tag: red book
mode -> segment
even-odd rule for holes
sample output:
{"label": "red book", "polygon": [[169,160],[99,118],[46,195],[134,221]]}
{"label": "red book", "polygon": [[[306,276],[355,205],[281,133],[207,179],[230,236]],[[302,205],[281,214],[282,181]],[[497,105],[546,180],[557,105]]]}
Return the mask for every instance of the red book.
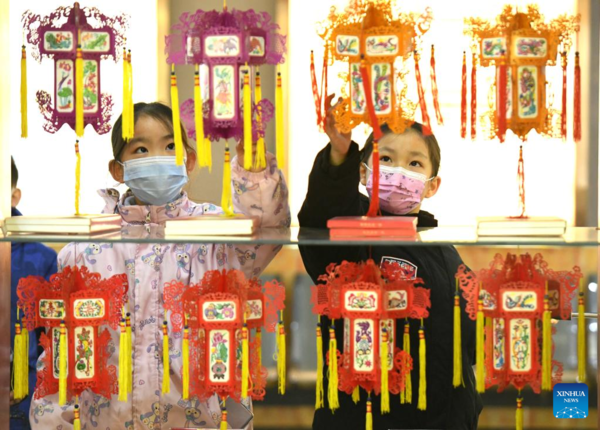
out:
{"label": "red book", "polygon": [[352,228],[348,229],[340,228],[335,229],[330,229],[330,238],[350,238],[355,237],[359,238],[364,237],[375,237],[398,238],[412,238],[416,237],[416,231],[412,231],[408,229],[362,229]]}
{"label": "red book", "polygon": [[331,229],[359,229],[396,230],[398,231],[403,230],[412,234],[416,233],[417,221],[417,217],[403,217],[399,216],[375,217],[366,217],[335,217],[329,220],[328,219],[327,227]]}

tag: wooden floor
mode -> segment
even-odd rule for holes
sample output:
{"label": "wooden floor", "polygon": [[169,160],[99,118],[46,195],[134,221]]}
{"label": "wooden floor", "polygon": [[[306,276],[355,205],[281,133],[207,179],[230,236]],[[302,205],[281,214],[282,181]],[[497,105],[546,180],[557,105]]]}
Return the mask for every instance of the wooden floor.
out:
{"label": "wooden floor", "polygon": [[[291,430],[311,429],[314,410],[311,406],[265,406],[254,402],[255,425],[254,430],[268,430],[272,429]],[[524,430],[548,430],[559,429],[588,430],[597,429],[597,409],[590,409],[590,416],[586,419],[555,419],[552,414],[552,409],[531,407],[532,408],[524,408]],[[507,407],[485,407],[480,417],[478,430],[503,430],[514,429],[515,408]]]}

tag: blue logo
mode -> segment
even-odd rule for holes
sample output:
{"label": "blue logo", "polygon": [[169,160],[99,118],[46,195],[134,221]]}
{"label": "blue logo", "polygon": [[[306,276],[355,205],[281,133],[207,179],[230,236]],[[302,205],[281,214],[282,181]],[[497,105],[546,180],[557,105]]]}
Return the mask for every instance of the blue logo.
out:
{"label": "blue logo", "polygon": [[560,418],[573,419],[578,418],[582,419],[588,417],[588,388],[587,384],[581,383],[559,383],[554,386],[553,393],[553,414],[555,418]]}

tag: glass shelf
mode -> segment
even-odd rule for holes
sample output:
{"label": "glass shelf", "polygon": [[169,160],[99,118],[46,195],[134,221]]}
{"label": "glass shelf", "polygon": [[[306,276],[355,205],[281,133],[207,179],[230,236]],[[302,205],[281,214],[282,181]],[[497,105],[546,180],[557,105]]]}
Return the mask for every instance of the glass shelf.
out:
{"label": "glass shelf", "polygon": [[336,246],[345,245],[385,245],[420,246],[441,245],[482,246],[525,246],[588,247],[597,247],[600,243],[599,231],[594,227],[569,227],[563,236],[545,237],[541,236],[527,237],[508,236],[498,237],[478,237],[474,226],[441,227],[428,229],[420,229],[416,238],[412,239],[380,238],[350,239],[330,239],[327,229],[271,228],[261,229],[253,236],[165,236],[163,227],[127,226],[119,232],[103,235],[84,235],[27,234],[0,236],[0,242],[35,242],[58,243],[82,242],[119,243],[217,243],[240,244],[244,243],[259,244],[286,245]]}

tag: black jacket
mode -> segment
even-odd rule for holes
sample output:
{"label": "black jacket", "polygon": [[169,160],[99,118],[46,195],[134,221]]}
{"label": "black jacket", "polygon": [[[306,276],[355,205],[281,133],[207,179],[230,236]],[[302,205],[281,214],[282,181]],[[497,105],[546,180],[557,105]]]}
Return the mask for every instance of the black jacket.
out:
{"label": "black jacket", "polygon": [[[325,273],[327,264],[345,261],[361,262],[371,257],[378,264],[386,256],[414,268],[416,276],[424,279],[425,287],[431,290],[431,301],[430,316],[424,321],[427,350],[426,374],[427,378],[427,411],[417,411],[419,379],[418,332],[420,321],[410,321],[411,353],[413,359],[412,384],[412,404],[401,404],[398,396],[390,396],[391,414],[380,415],[379,396],[373,396],[373,430],[405,429],[476,429],[482,402],[475,389],[475,379],[472,367],[475,361],[475,324],[463,311],[462,326],[462,346],[464,387],[453,388],[453,312],[455,284],[455,275],[462,260],[453,246],[301,246],[300,250],[306,269],[316,284],[318,275]],[[307,195],[299,215],[300,228],[326,228],[326,221],[335,216],[351,216],[366,215],[370,200],[358,191],[360,156],[357,144],[352,143],[346,160],[341,166],[331,166],[330,161],[330,144],[317,155],[310,177]],[[366,393],[361,389],[361,399],[358,405],[354,405],[350,395],[340,392],[340,409],[333,414],[328,408],[325,395],[325,408],[316,411],[312,429],[365,429]],[[419,228],[437,226],[437,220],[429,213],[422,211],[417,215]],[[323,327],[322,331],[324,351],[329,340],[328,321],[322,317]],[[396,345],[401,348],[404,321],[397,321]],[[336,324],[336,334],[338,346],[343,344],[341,324]],[[461,297],[461,308],[465,310],[465,301]],[[327,380],[325,376],[325,394],[327,390]]]}

